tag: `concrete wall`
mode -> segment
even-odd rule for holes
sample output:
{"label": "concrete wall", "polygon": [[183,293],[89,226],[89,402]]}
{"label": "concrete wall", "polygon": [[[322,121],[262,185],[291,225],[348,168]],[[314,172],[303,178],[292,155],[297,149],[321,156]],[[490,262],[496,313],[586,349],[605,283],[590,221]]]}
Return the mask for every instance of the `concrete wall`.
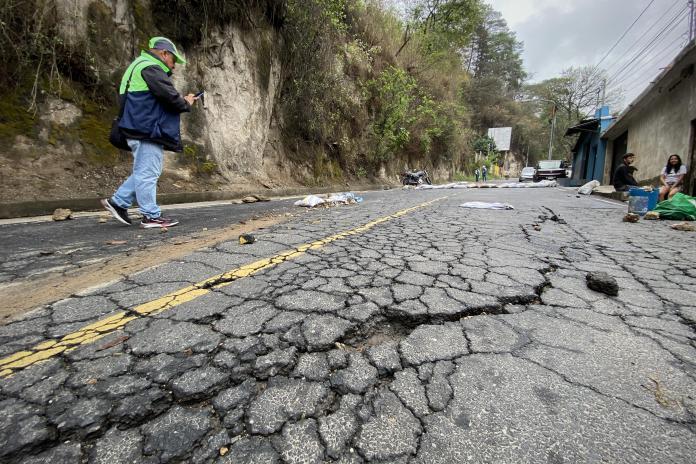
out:
{"label": "concrete wall", "polygon": [[696,49],[693,49],[674,64],[672,68],[654,85],[653,89],[635,102],[635,108],[628,111],[607,131],[608,147],[603,179],[603,183],[611,183],[611,168],[614,151],[614,141],[627,131],[627,151],[637,154],[634,166],[639,170],[634,174],[639,183],[655,182],[669,155],[677,153],[692,171],[693,160],[690,161],[691,121],[696,119],[696,75],[693,65],[696,60]]}

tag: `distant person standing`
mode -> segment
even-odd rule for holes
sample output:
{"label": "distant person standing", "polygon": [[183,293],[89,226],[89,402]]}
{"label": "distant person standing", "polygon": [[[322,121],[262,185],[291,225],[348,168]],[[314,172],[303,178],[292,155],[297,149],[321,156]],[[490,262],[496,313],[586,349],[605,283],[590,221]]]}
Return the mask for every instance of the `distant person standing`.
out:
{"label": "distant person standing", "polygon": [[163,228],[178,225],[178,220],[162,217],[160,209],[156,202],[156,190],[158,179],[162,172],[163,150],[179,152],[183,150],[180,133],[180,114],[191,110],[196,98],[193,94],[182,96],[175,88],[171,79],[171,75],[177,63],[186,63],[171,40],[163,37],[154,37],[149,42],[149,50],[145,51],[129,65],[121,80],[119,93],[122,112],[118,128],[125,137],[133,155],[133,172],[123,183],[111,198],[101,200],[102,205],[119,221],[127,226],[133,224],[126,210],[136,201],[143,216],[141,224],[142,228]]}
{"label": "distant person standing", "polygon": [[479,182],[480,174],[480,170],[477,168],[476,167],[474,174],[475,174],[475,178],[476,182]]}
{"label": "distant person standing", "polygon": [[615,171],[613,179],[613,184],[616,191],[627,191],[632,186],[637,186],[638,184],[633,175],[636,169],[630,165],[635,161],[635,154],[631,153],[627,153],[623,155],[623,162]]}
{"label": "distant person standing", "polygon": [[687,172],[687,167],[683,165],[681,159],[678,155],[674,154],[669,157],[666,165],[662,170],[660,177],[661,188],[660,189],[660,200],[666,200],[682,190],[684,178]]}
{"label": "distant person standing", "polygon": [[487,168],[484,164],[481,169],[482,181],[485,182],[487,181]]}

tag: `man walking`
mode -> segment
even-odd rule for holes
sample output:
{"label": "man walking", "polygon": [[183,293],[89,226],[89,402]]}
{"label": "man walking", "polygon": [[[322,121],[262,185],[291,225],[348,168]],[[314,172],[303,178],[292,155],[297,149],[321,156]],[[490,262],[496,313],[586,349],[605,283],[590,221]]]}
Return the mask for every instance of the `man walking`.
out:
{"label": "man walking", "polygon": [[130,64],[123,76],[120,85],[120,103],[123,109],[119,127],[133,153],[133,168],[132,173],[111,198],[101,200],[102,205],[119,221],[127,226],[133,224],[126,210],[136,201],[143,216],[141,224],[142,228],[163,228],[178,225],[178,220],[162,217],[160,209],[156,202],[156,188],[158,179],[162,172],[163,150],[179,152],[183,150],[180,132],[180,113],[189,112],[196,99],[194,95],[181,96],[172,84],[171,75],[177,63],[186,63],[171,40],[163,37],[154,37],[149,42],[149,50],[142,51],[141,55]]}
{"label": "man walking", "polygon": [[488,181],[487,180],[487,167],[484,165],[483,165],[481,170],[482,180],[484,182]]}
{"label": "man walking", "polygon": [[476,168],[474,172],[475,176],[475,179],[477,183],[479,182],[480,174],[480,172],[478,168]]}

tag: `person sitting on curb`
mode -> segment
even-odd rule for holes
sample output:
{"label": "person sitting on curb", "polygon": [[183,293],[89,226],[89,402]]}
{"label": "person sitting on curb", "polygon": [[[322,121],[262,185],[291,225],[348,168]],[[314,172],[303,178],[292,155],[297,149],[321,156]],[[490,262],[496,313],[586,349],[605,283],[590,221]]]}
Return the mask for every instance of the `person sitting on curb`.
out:
{"label": "person sitting on curb", "polygon": [[183,149],[180,132],[180,113],[189,112],[196,99],[194,95],[181,96],[172,83],[171,75],[177,63],[186,63],[171,40],[164,37],[154,37],[149,42],[149,50],[145,51],[131,63],[122,77],[119,91],[123,114],[119,123],[119,129],[126,138],[133,155],[133,166],[132,173],[123,183],[111,198],[101,200],[102,205],[116,219],[124,225],[132,225],[127,210],[136,200],[143,217],[140,225],[144,228],[164,228],[178,225],[178,220],[162,217],[160,209],[156,202],[156,192],[157,182],[162,171],[164,149],[181,153]]}
{"label": "person sitting on curb", "polygon": [[615,190],[621,192],[628,191],[631,186],[637,186],[638,184],[632,174],[638,169],[631,166],[635,159],[635,154],[631,153],[626,153],[623,157],[623,162],[616,170],[613,177],[613,183]]}
{"label": "person sitting on curb", "polygon": [[660,177],[661,188],[659,196],[661,201],[666,200],[682,190],[684,178],[687,172],[687,167],[683,164],[681,158],[676,154],[674,154],[669,157],[665,167],[662,170]]}

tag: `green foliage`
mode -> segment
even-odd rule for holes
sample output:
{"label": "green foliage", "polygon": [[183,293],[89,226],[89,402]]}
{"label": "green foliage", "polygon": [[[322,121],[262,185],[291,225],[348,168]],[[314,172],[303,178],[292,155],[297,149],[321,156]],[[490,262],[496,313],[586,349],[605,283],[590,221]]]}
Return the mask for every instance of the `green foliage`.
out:
{"label": "green foliage", "polygon": [[496,150],[495,142],[492,138],[486,135],[483,135],[474,140],[472,146],[473,150],[476,152],[488,155]]}
{"label": "green foliage", "polygon": [[179,155],[179,161],[183,164],[187,165],[197,174],[205,176],[209,176],[218,171],[218,165],[207,157],[203,146],[195,144],[185,144],[183,151]]}
{"label": "green foliage", "polygon": [[415,117],[412,106],[415,99],[415,91],[417,87],[415,80],[402,69],[391,67],[382,72],[377,78],[367,82],[367,88],[371,95],[375,110],[374,121],[371,127],[371,134],[375,142],[374,155],[374,160],[378,162],[387,161],[404,148],[410,139],[409,127],[415,121]]}
{"label": "green foliage", "polygon": [[8,146],[12,144],[16,136],[20,135],[29,137],[34,136],[36,119],[34,113],[28,111],[26,102],[20,97],[20,92],[0,92],[0,141],[4,146]]}
{"label": "green foliage", "polygon": [[321,144],[330,143],[341,139],[341,132],[359,110],[358,103],[346,87],[342,71],[337,65],[339,48],[346,26],[343,21],[345,17],[345,0],[289,0],[284,32],[283,71],[285,79],[280,102],[285,124],[283,130],[289,138]]}

